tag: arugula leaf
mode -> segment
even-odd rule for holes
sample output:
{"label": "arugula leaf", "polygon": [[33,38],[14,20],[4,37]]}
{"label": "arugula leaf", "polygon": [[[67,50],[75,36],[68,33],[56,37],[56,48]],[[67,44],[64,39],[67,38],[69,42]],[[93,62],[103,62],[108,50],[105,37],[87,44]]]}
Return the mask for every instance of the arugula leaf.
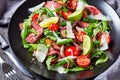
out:
{"label": "arugula leaf", "polygon": [[98,51],[95,51],[92,55],[91,59],[96,58],[98,59],[96,61],[95,64],[96,65],[106,62],[108,60],[108,56],[102,51],[100,50],[96,50]]}
{"label": "arugula leaf", "polygon": [[55,41],[56,41],[56,38],[53,34],[53,32],[47,29],[44,29],[44,35],[49,38]]}
{"label": "arugula leaf", "polygon": [[102,31],[104,32],[108,30],[109,30],[108,24],[107,21],[102,21]]}
{"label": "arugula leaf", "polygon": [[27,37],[29,30],[31,26],[31,20],[30,19],[26,19],[24,23],[23,24],[23,29],[21,33],[21,36],[23,40]]}
{"label": "arugula leaf", "polygon": [[29,17],[28,20],[27,18],[23,24],[23,30],[21,32],[22,43],[25,48],[29,48],[30,46],[29,45],[25,40],[28,34],[31,27],[31,21]]}
{"label": "arugula leaf", "polygon": [[67,44],[72,42],[74,41],[70,38],[66,38],[62,39],[54,32],[53,31],[53,35],[56,37],[57,41],[56,43],[59,45]]}
{"label": "arugula leaf", "polygon": [[22,40],[22,45],[23,43],[24,48],[30,48],[30,45],[24,40]]}
{"label": "arugula leaf", "polygon": [[30,29],[31,27],[31,19],[30,16],[27,20],[26,18],[23,24],[23,29],[26,28]]}
{"label": "arugula leaf", "polygon": [[67,63],[66,60],[61,60],[63,61],[59,61],[56,65],[55,63],[52,67],[55,67],[62,66]]}
{"label": "arugula leaf", "polygon": [[33,28],[29,30],[29,34],[30,33],[38,34],[37,33],[35,30],[35,28],[34,30]]}
{"label": "arugula leaf", "polygon": [[41,38],[40,40],[40,44],[45,44],[45,38]]}
{"label": "arugula leaf", "polygon": [[[56,64],[51,64],[52,59],[54,59],[56,56],[50,56],[47,58],[47,60],[46,60],[46,65],[47,65],[48,70],[58,71],[59,73],[58,68],[63,67],[64,64],[69,63],[70,64],[70,67],[69,68],[71,68],[71,69],[66,69],[64,68],[65,72],[67,72],[71,70],[72,71],[76,70],[77,72],[78,70],[81,71],[81,70],[86,70],[81,68],[81,69],[80,68],[77,68],[76,66],[77,66],[75,63],[71,58],[65,58],[65,59],[63,59],[64,60],[58,61]],[[76,68],[73,68],[73,67],[76,67]],[[63,69],[63,68],[62,69]],[[73,69],[72,68],[73,68]]]}
{"label": "arugula leaf", "polygon": [[95,28],[93,31],[93,35],[96,36],[98,32],[102,31],[101,30],[100,28]]}
{"label": "arugula leaf", "polygon": [[47,7],[43,7],[43,8],[46,12],[49,17],[54,17],[54,16],[53,12],[48,9]]}
{"label": "arugula leaf", "polygon": [[77,67],[71,69],[67,68],[64,70],[67,72],[75,72],[73,71],[77,72],[75,71],[81,71],[86,70],[86,68],[80,67],[77,66]]}
{"label": "arugula leaf", "polygon": [[85,3],[85,4],[89,4],[85,1],[87,0],[79,0]]}
{"label": "arugula leaf", "polygon": [[29,51],[32,51],[37,50],[38,44],[29,44],[30,48],[29,47]]}
{"label": "arugula leaf", "polygon": [[65,71],[68,72],[74,72],[87,70],[92,70],[93,68],[93,66],[91,65],[87,67],[81,67],[77,66],[73,68],[66,68]]}
{"label": "arugula leaf", "polygon": [[46,62],[46,63],[48,70],[54,70],[52,66],[51,65],[52,59],[53,59],[57,56],[54,55],[50,55],[52,56],[48,56]]}
{"label": "arugula leaf", "polygon": [[99,58],[100,56],[104,54],[104,52],[100,50],[96,50],[93,54],[92,52],[92,56],[91,59],[95,57]]}
{"label": "arugula leaf", "polygon": [[90,17],[87,17],[82,20],[86,22],[93,23],[97,21],[97,20],[89,18]]}
{"label": "arugula leaf", "polygon": [[100,48],[100,42],[102,41],[98,40],[95,40],[97,41],[93,41],[93,49],[94,47],[93,51]]}
{"label": "arugula leaf", "polygon": [[96,65],[106,62],[108,60],[108,56],[104,54],[105,55],[103,55],[96,61],[95,65]]}
{"label": "arugula leaf", "polygon": [[90,36],[94,35],[93,34],[93,29],[97,27],[95,26],[99,23],[97,22],[93,22],[95,23],[90,23],[90,25],[89,26],[85,28],[85,32]]}

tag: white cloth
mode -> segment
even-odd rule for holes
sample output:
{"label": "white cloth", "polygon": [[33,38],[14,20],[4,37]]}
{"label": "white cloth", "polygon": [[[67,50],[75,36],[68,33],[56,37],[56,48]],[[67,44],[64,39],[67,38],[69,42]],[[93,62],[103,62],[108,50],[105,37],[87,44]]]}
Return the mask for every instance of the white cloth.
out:
{"label": "white cloth", "polygon": [[8,24],[12,16],[16,10],[22,3],[26,1],[27,0],[6,0],[6,4],[3,5],[6,5],[6,9],[3,16],[1,16],[0,23],[0,25],[4,25]]}

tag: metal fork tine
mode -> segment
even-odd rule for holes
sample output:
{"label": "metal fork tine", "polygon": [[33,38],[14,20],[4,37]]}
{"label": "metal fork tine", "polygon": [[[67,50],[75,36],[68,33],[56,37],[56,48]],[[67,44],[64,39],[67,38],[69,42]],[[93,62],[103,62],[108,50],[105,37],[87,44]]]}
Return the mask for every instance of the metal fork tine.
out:
{"label": "metal fork tine", "polygon": [[21,78],[16,75],[16,71],[13,69],[11,72],[12,75],[18,80],[23,80]]}
{"label": "metal fork tine", "polygon": [[23,80],[21,78],[16,75],[16,71],[11,67],[12,66],[2,60],[1,56],[0,58],[0,62],[2,65],[2,69],[6,77],[11,79],[12,80]]}
{"label": "metal fork tine", "polygon": [[11,80],[23,80],[21,78],[16,75],[16,71],[14,70],[11,71],[4,75],[8,78],[11,78]]}
{"label": "metal fork tine", "polygon": [[7,74],[4,75],[8,78],[10,76]]}
{"label": "metal fork tine", "polygon": [[7,75],[7,78],[10,78],[10,80],[14,80],[14,78],[10,75],[12,74],[8,73],[6,74],[5,73],[5,77]]}
{"label": "metal fork tine", "polygon": [[14,75],[16,74],[12,71],[8,72],[7,74],[5,74],[7,78],[10,78],[12,80],[20,80]]}
{"label": "metal fork tine", "polygon": [[15,74],[16,74],[16,72],[13,68],[12,72]]}

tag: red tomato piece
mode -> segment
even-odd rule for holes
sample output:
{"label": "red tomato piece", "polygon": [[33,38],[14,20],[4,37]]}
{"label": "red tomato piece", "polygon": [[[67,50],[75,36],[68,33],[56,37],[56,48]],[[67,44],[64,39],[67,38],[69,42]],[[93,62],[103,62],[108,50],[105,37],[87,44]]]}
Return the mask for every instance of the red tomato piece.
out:
{"label": "red tomato piece", "polygon": [[34,14],[32,17],[32,21],[34,21],[38,19],[39,15],[40,14]]}
{"label": "red tomato piece", "polygon": [[49,30],[54,31],[58,31],[59,26],[57,24],[53,23],[51,25],[50,23]]}
{"label": "red tomato piece", "polygon": [[78,65],[78,66],[82,67],[86,67],[90,65],[90,61],[91,62],[89,57],[87,56],[89,55],[80,55],[76,60],[76,61]]}
{"label": "red tomato piece", "polygon": [[73,12],[67,11],[68,12],[63,11],[62,10],[62,15],[64,19],[68,20],[68,16]]}
{"label": "red tomato piece", "polygon": [[82,17],[85,18],[87,17],[88,12],[87,11],[83,11]]}
{"label": "red tomato piece", "polygon": [[65,51],[65,55],[68,56],[79,56],[80,54],[80,50],[79,50],[74,46],[70,46],[66,48]]}
{"label": "red tomato piece", "polygon": [[68,0],[68,3],[67,4],[70,8],[75,9],[76,9],[78,1],[79,0]]}
{"label": "red tomato piece", "polygon": [[81,30],[82,31],[79,31],[76,35],[77,40],[81,42],[83,42],[83,37],[86,33],[85,32]]}

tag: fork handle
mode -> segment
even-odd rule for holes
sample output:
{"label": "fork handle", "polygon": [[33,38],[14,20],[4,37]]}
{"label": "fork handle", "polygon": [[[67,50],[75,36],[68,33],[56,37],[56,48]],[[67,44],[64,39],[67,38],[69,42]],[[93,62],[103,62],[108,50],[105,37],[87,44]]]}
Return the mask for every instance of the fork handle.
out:
{"label": "fork handle", "polygon": [[3,63],[4,61],[0,56],[0,63]]}

